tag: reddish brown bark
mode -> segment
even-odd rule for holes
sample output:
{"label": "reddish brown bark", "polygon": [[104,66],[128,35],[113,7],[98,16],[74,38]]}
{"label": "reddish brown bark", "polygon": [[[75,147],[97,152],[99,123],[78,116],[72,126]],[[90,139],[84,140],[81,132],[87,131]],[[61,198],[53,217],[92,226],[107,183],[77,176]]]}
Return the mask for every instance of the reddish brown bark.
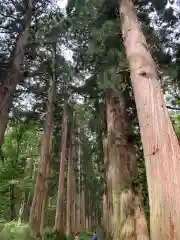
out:
{"label": "reddish brown bark", "polygon": [[52,70],[54,73],[51,80],[48,96],[47,110],[45,122],[44,133],[42,138],[40,159],[38,165],[38,171],[36,180],[36,184],[31,208],[29,220],[29,223],[32,229],[38,234],[40,234],[40,230],[42,225],[44,222],[42,219],[42,214],[44,218],[44,214],[46,203],[43,208],[43,202],[47,200],[44,199],[48,183],[48,176],[50,168],[51,162],[50,164],[51,155],[50,157],[51,150],[52,136],[53,128],[52,124],[53,108],[55,93],[55,52],[53,48],[52,50]]}
{"label": "reddish brown bark", "polygon": [[[71,220],[72,230],[74,233],[75,235],[76,227],[76,198],[75,200],[76,192],[76,184],[75,173],[73,169],[73,174],[72,179],[73,177],[72,186],[72,216]],[[74,169],[74,164],[73,167]]]}
{"label": "reddish brown bark", "polygon": [[[81,165],[80,170],[80,174],[79,179],[80,184],[79,188],[80,187],[79,191],[80,189],[80,227],[81,229],[79,230],[84,231],[85,229],[85,190],[84,177],[85,163],[83,162],[82,153],[82,147],[83,146],[79,145],[79,157],[80,167]],[[80,142],[79,144],[81,144]]]}
{"label": "reddish brown bark", "polygon": [[21,75],[21,70],[22,62],[24,58],[24,53],[27,42],[29,30],[31,23],[33,5],[33,1],[29,0],[28,3],[27,9],[22,23],[23,29],[18,36],[16,40],[16,44],[11,57],[10,65],[8,69],[8,74],[4,82],[4,84],[0,82],[0,148],[3,143],[4,139],[4,135],[7,127],[9,112],[11,108],[17,85],[20,83]]}
{"label": "reddish brown bark", "polygon": [[66,111],[66,107],[65,105],[64,117],[63,115],[62,132],[61,144],[60,149],[61,149],[60,156],[60,163],[59,178],[59,182],[57,200],[56,212],[55,221],[55,227],[54,225],[55,230],[56,230],[61,233],[64,233],[64,220],[63,216],[64,200],[64,186],[65,168],[66,149],[67,143],[67,139],[68,123],[68,119]]}
{"label": "reddish brown bark", "polygon": [[45,186],[44,195],[42,209],[41,217],[40,232],[42,235],[44,227],[46,218],[47,210],[48,202],[48,198],[49,182],[49,174],[51,167],[51,159],[49,159],[47,164],[46,175]]}
{"label": "reddish brown bark", "polygon": [[[180,203],[179,192],[180,174],[180,163],[179,159],[180,153],[180,149],[177,138],[172,126],[165,104],[158,77],[155,63],[152,58],[150,53],[144,36],[141,29],[131,0],[122,0],[120,3],[120,14],[122,26],[122,31],[126,53],[130,68],[132,85],[136,104],[140,127],[141,135],[145,158],[149,194],[150,214],[151,238],[161,240],[170,239],[174,234],[174,239],[180,239],[180,211],[179,207]],[[173,223],[173,229],[170,221],[170,215]]]}
{"label": "reddish brown bark", "polygon": [[133,191],[134,195],[134,209],[135,213],[136,229],[137,240],[149,240],[149,236],[148,232],[147,223],[144,211],[143,203],[143,199],[141,190],[139,185],[138,184],[134,187]]}
{"label": "reddish brown bark", "polygon": [[104,180],[105,182],[103,198],[103,222],[104,228],[106,232],[106,234],[105,232],[107,239],[110,234],[111,236],[111,230],[112,228],[110,218],[111,220],[110,216],[112,216],[112,191],[111,176],[110,176],[108,171],[109,163],[108,145],[108,141],[107,137],[104,137],[103,142],[104,161]]}
{"label": "reddish brown bark", "polygon": [[73,176],[71,175],[73,175],[72,162],[73,158],[72,160],[72,144],[69,145],[69,149],[68,166],[67,183],[67,198],[66,215],[66,235],[69,236],[72,232],[72,222],[71,220],[73,207],[72,209],[72,189],[73,191],[72,184],[73,184],[72,181]]}

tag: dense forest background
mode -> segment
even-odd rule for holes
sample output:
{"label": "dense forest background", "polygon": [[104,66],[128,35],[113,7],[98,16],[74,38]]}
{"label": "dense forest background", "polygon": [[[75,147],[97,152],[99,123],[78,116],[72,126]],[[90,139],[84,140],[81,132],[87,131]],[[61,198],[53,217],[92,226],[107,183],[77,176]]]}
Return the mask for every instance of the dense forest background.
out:
{"label": "dense forest background", "polygon": [[137,0],[110,0],[70,0],[66,3],[53,0],[5,0],[0,2],[0,240],[60,239],[73,238],[76,232],[79,232],[79,239],[90,239],[93,231],[97,231],[100,239],[112,240],[180,240],[180,193],[180,148],[179,144],[180,132],[180,19],[180,1]]}

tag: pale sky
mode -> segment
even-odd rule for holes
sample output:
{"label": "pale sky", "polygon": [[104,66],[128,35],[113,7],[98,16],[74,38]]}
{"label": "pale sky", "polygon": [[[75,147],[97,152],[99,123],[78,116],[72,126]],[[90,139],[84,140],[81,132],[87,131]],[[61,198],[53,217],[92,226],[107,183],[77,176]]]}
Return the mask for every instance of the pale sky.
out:
{"label": "pale sky", "polygon": [[57,3],[60,8],[65,8],[67,4],[68,0],[57,0]]}

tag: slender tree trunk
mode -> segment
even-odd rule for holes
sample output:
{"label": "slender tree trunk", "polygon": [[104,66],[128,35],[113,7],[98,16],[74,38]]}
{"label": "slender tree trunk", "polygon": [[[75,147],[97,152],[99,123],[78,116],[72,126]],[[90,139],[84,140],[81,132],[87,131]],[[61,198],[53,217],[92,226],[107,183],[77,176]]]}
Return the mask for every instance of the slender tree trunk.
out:
{"label": "slender tree trunk", "polygon": [[15,205],[16,203],[15,190],[14,184],[11,184],[10,187],[10,218],[11,220],[15,220],[16,218],[16,210]]}
{"label": "slender tree trunk", "polygon": [[80,195],[79,191],[76,195],[76,204],[77,202],[76,207],[76,232],[79,232],[81,229],[81,224],[80,219],[81,221],[80,216],[80,211],[81,213],[80,208]]}
{"label": "slender tree trunk", "polygon": [[[23,218],[25,222],[28,222],[29,220],[30,213],[30,209],[32,204],[32,200],[33,196],[32,197],[31,191],[29,191],[26,202],[25,207],[24,213],[23,216],[24,214]],[[33,162],[32,165],[33,163],[32,167],[30,162],[29,166],[30,164],[29,168],[30,170],[29,177],[31,174],[31,180],[34,181],[36,177],[37,168],[36,164],[37,166],[36,160],[33,159],[32,162]],[[39,161],[39,156],[38,158],[38,163]],[[24,173],[27,174],[28,174],[28,172]]]}
{"label": "slender tree trunk", "polygon": [[102,216],[102,223],[103,227],[107,232],[108,230],[108,216],[107,211],[108,213],[107,202],[107,195],[105,191],[104,192],[102,199],[102,212],[103,210],[102,214],[103,218]]}
{"label": "slender tree trunk", "polygon": [[[73,151],[72,146],[73,148],[72,144],[73,143],[69,144],[69,152],[68,163],[68,167],[67,184],[67,198],[66,215],[66,235],[69,236],[71,235],[72,231],[72,223],[71,219],[72,213],[72,189],[73,191],[72,184],[73,173],[72,164],[73,166],[72,159],[73,155],[72,154]],[[71,139],[70,142],[72,141]]]}
{"label": "slender tree trunk", "polygon": [[43,212],[43,218],[44,216],[44,212],[45,210],[43,206],[43,203],[48,182],[48,177],[50,166],[50,162],[49,162],[51,158],[50,155],[52,138],[53,126],[52,122],[53,108],[55,93],[56,76],[55,75],[55,48],[52,48],[52,75],[48,96],[48,100],[46,117],[45,122],[44,133],[42,138],[41,147],[41,154],[39,163],[38,167],[38,171],[36,180],[36,184],[34,194],[30,215],[29,222],[32,229],[38,234],[40,234],[40,233],[42,214]]}
{"label": "slender tree trunk", "polygon": [[81,229],[81,145],[79,136],[78,135],[78,140],[77,144],[78,144],[76,153],[77,157],[77,181],[76,179],[77,183],[77,187],[76,200],[77,205],[76,203],[76,230],[78,233]]}
{"label": "slender tree trunk", "polygon": [[[49,182],[49,174],[51,167],[51,159],[49,159],[47,164],[46,175],[45,186],[44,195],[42,209],[41,217],[40,232],[42,235],[45,223],[45,221],[47,214],[46,216],[47,212],[48,202],[48,198]],[[49,157],[51,158],[50,155]]]}
{"label": "slender tree trunk", "polygon": [[111,199],[110,197],[112,190],[110,182],[110,180],[108,177],[108,144],[107,137],[104,137],[103,139],[103,143],[104,161],[104,180],[105,182],[103,198],[103,210],[104,208],[103,215],[104,228],[106,232],[105,234],[108,239],[111,233],[111,229],[110,216],[112,216],[112,205],[111,207],[112,201],[109,200]]}
{"label": "slender tree trunk", "polygon": [[180,147],[166,108],[165,103],[158,78],[156,67],[148,49],[147,43],[141,29],[131,0],[122,0],[120,3],[120,14],[122,26],[122,31],[126,53],[130,68],[132,85],[136,104],[140,127],[141,135],[145,158],[148,184],[150,212],[151,238],[161,240],[168,239],[172,239],[176,240],[180,239],[180,211],[179,207],[180,203],[179,191],[180,175],[180,163],[179,159],[180,153]]}
{"label": "slender tree trunk", "polygon": [[81,231],[84,231],[85,229],[85,163],[83,158],[82,147],[81,142],[79,146],[79,150],[80,166],[81,166],[80,171],[80,177],[79,175],[80,179],[80,217],[81,227]]}
{"label": "slender tree trunk", "polygon": [[33,5],[33,1],[32,0],[28,0],[28,4],[27,8],[22,24],[22,30],[18,36],[16,40],[16,44],[11,57],[10,61],[10,65],[8,71],[8,75],[5,80],[4,84],[0,83],[0,148],[3,143],[4,139],[4,135],[7,127],[9,112],[11,108],[17,85],[20,83],[21,75],[21,67],[24,57],[25,45],[26,47],[29,31],[29,30],[31,23]]}
{"label": "slender tree trunk", "polygon": [[86,216],[86,231],[89,231],[89,225],[88,216]]}
{"label": "slender tree trunk", "polygon": [[17,225],[20,225],[22,222],[23,215],[25,208],[26,200],[26,196],[25,192],[22,192],[21,201],[21,202],[18,215],[18,221]]}
{"label": "slender tree trunk", "polygon": [[61,148],[60,159],[60,166],[59,179],[59,183],[57,199],[56,213],[55,220],[55,225],[54,227],[57,232],[64,234],[64,224],[63,217],[64,199],[64,186],[65,168],[66,149],[67,143],[68,120],[66,108],[66,104],[65,102],[64,117],[63,115],[62,132],[61,145],[60,150]]}
{"label": "slender tree trunk", "polygon": [[76,227],[76,199],[75,201],[76,193],[76,181],[75,177],[74,164],[73,165],[73,174],[72,179],[73,177],[72,186],[72,219],[71,217],[72,230],[74,233],[75,235]]}
{"label": "slender tree trunk", "polygon": [[84,231],[85,229],[85,188],[84,183],[82,183],[81,192],[81,230]]}
{"label": "slender tree trunk", "polygon": [[91,192],[90,189],[88,194],[89,196],[89,205],[88,209],[89,217],[88,215],[89,221],[89,230],[92,231],[92,203]]}

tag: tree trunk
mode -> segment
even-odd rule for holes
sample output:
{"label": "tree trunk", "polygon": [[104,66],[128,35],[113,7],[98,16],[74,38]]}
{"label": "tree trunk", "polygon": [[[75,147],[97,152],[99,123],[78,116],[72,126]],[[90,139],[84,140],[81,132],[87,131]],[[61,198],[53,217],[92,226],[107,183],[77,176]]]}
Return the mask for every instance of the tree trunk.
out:
{"label": "tree trunk", "polygon": [[65,168],[66,149],[67,143],[68,119],[66,109],[66,104],[65,102],[64,117],[63,115],[62,132],[61,145],[60,150],[61,148],[60,158],[59,183],[57,199],[56,213],[55,220],[55,224],[54,229],[60,233],[64,234],[63,208],[64,208],[64,186]]}
{"label": "tree trunk", "polygon": [[25,194],[26,196],[25,192],[22,192],[21,201],[21,202],[18,215],[18,221],[17,225],[20,225],[22,223],[24,210],[25,210],[26,198]]}
{"label": "tree trunk", "polygon": [[113,236],[113,240],[117,240],[121,239],[128,240],[136,240],[136,231],[134,211],[133,198],[133,193],[131,188],[132,178],[131,180],[130,166],[127,145],[127,141],[125,133],[124,122],[124,102],[117,97],[116,97],[114,92],[111,92],[109,97],[107,100],[107,124],[108,128],[109,148],[109,159],[108,174],[112,181],[112,189],[113,211],[112,220],[113,226],[111,230]]}
{"label": "tree trunk", "polygon": [[15,209],[16,204],[15,206],[16,202],[15,189],[15,188],[14,184],[11,184],[10,187],[10,219],[11,221],[16,219],[16,207]]}
{"label": "tree trunk", "polygon": [[51,163],[49,162],[51,158],[50,156],[53,128],[52,120],[53,114],[53,107],[55,95],[55,86],[56,82],[55,69],[55,48],[52,48],[52,75],[48,96],[48,100],[46,117],[45,122],[44,133],[42,138],[41,147],[41,152],[40,159],[38,167],[38,171],[36,180],[36,184],[34,194],[30,215],[29,222],[32,229],[38,234],[40,234],[41,222],[42,214],[45,209],[43,209],[43,203],[47,186],[48,177],[50,166]]}
{"label": "tree trunk", "polygon": [[[73,190],[72,186],[73,170],[73,165],[72,161],[73,153],[72,155],[73,149],[71,148],[73,148],[72,144],[73,143],[69,144],[69,152],[68,163],[68,167],[67,184],[67,198],[66,215],[66,235],[69,236],[71,235],[72,231],[72,223],[71,219],[73,207],[72,209],[72,190]],[[70,142],[72,141],[71,139]]]}
{"label": "tree trunk", "polygon": [[[75,235],[76,227],[76,199],[75,201],[76,193],[76,184],[75,173],[73,169],[72,179],[73,177],[72,186],[72,216],[71,220],[72,230],[74,233]],[[73,168],[74,170],[74,165]]]}
{"label": "tree trunk", "polygon": [[141,190],[139,184],[135,184],[133,189],[134,199],[134,209],[135,213],[136,229],[137,240],[149,240],[149,237],[147,223],[144,210],[143,202],[143,198]]}
{"label": "tree trunk", "polygon": [[110,216],[112,216],[112,205],[111,192],[112,192],[110,176],[108,176],[108,141],[107,137],[104,137],[103,142],[104,161],[104,176],[105,184],[103,198],[103,204],[104,208],[103,215],[103,220],[106,238],[108,239],[111,234],[111,226],[112,228],[110,221]]}
{"label": "tree trunk", "polygon": [[[23,218],[24,221],[27,222],[29,221],[30,211],[32,203],[32,199],[33,197],[31,191],[27,191],[29,192],[27,198],[24,211]],[[36,164],[37,166],[37,163],[35,159],[32,159],[32,167],[30,162],[29,167],[29,171],[30,169],[29,175],[27,171],[26,170],[25,174],[28,174],[30,178],[31,175],[31,180],[34,181],[36,177],[37,168]],[[37,160],[39,163],[39,157],[38,155],[38,160]]]}
{"label": "tree trunk", "polygon": [[92,231],[92,204],[91,195],[91,191],[89,190],[88,194],[89,198],[89,202],[88,213],[89,213],[88,217],[88,221],[89,225],[88,223],[89,227],[89,231]]}
{"label": "tree trunk", "polygon": [[80,210],[80,195],[79,191],[76,195],[76,232],[79,232],[81,228],[81,224],[80,219],[81,221],[80,215],[81,211]]}
{"label": "tree trunk", "polygon": [[137,161],[135,144],[133,128],[133,124],[131,120],[132,116],[130,117],[125,109],[127,109],[133,106],[129,106],[128,101],[130,97],[129,94],[127,95],[123,93],[122,97],[123,97],[125,104],[124,124],[125,132],[127,140],[127,146],[129,161],[130,170],[132,181],[132,187],[134,203],[134,210],[136,226],[136,232],[137,240],[149,240],[149,236],[146,218],[144,210],[143,201],[143,196],[138,179],[138,174]]}
{"label": "tree trunk", "polygon": [[179,177],[180,167],[180,163],[179,159],[180,153],[180,147],[166,108],[165,103],[158,78],[156,67],[148,49],[146,41],[141,29],[131,0],[122,0],[120,3],[120,15],[122,26],[122,31],[126,53],[130,68],[132,85],[136,104],[140,127],[141,135],[145,158],[149,194],[150,214],[151,238],[160,240],[169,239],[180,240],[180,211],[179,207],[180,203],[179,191],[180,175]]}
{"label": "tree trunk", "polygon": [[85,229],[85,222],[86,224],[85,215],[85,188],[84,183],[82,183],[81,192],[81,231],[84,231]]}
{"label": "tree trunk", "polygon": [[49,182],[49,174],[51,167],[51,159],[49,159],[47,164],[46,175],[45,186],[44,195],[42,209],[41,218],[40,231],[41,235],[43,232],[46,218],[48,203],[48,198]]}
{"label": "tree trunk", "polygon": [[76,203],[76,230],[78,233],[81,229],[81,147],[80,138],[78,135],[78,140],[77,144],[78,144],[76,151],[77,161],[77,177],[76,182],[77,180],[77,186],[76,201],[77,205]]}
{"label": "tree trunk", "polygon": [[27,43],[29,30],[31,23],[33,5],[33,1],[32,0],[28,0],[28,4],[26,12],[23,21],[22,26],[22,30],[18,36],[16,40],[16,44],[11,57],[10,64],[8,71],[8,75],[5,80],[4,83],[0,83],[0,136],[0,147],[2,146],[4,139],[4,135],[7,127],[9,112],[12,106],[13,99],[15,94],[16,88],[20,81],[21,75],[21,68],[24,57],[24,55],[25,47]]}
{"label": "tree trunk", "polygon": [[81,227],[81,231],[84,231],[85,229],[85,163],[83,157],[82,148],[81,141],[79,144],[79,154],[80,170],[80,177],[79,175],[80,181],[80,219]]}

